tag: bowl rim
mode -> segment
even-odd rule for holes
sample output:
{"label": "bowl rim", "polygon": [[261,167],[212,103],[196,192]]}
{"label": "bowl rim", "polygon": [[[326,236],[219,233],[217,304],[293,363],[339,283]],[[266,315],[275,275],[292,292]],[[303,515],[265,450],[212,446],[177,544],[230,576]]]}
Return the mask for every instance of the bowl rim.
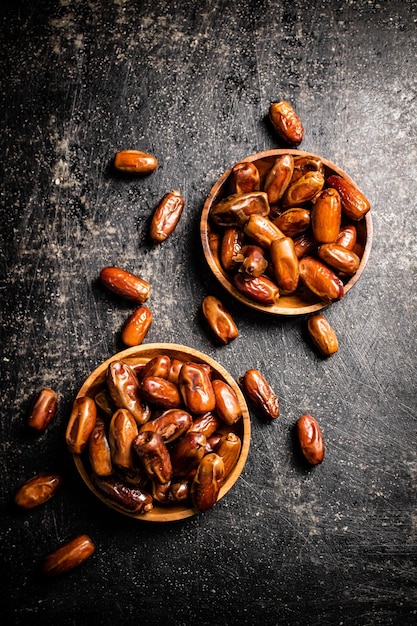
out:
{"label": "bowl rim", "polygon": [[[249,155],[237,161],[225,171],[215,182],[205,200],[200,219],[200,234],[204,255],[211,271],[224,289],[238,301],[255,310],[269,314],[285,317],[294,317],[316,313],[325,309],[334,303],[322,300],[318,300],[314,303],[296,308],[275,305],[271,306],[265,306],[252,300],[237,290],[229,280],[212,253],[209,238],[210,234],[209,219],[209,214],[212,204],[221,193],[228,179],[235,164],[243,162],[252,162],[267,159],[272,159],[285,154],[290,154],[294,156],[309,156],[320,159],[326,168],[330,169],[356,186],[354,181],[345,171],[328,159],[309,151],[287,148],[266,150]],[[366,233],[366,239],[358,270],[345,284],[345,296],[360,278],[365,268],[369,258],[372,246],[373,230],[371,211],[368,211],[364,217]],[[282,300],[286,297],[281,295]]]}
{"label": "bowl rim", "polygon": [[[131,347],[114,354],[95,368],[85,380],[77,394],[77,398],[84,396],[99,388],[104,380],[104,376],[110,363],[116,360],[137,358],[139,362],[145,363],[153,356],[164,354],[172,355],[179,354],[190,356],[189,361],[202,362],[209,364],[212,368],[215,375],[219,376],[231,385],[237,395],[242,411],[241,420],[237,423],[242,431],[241,444],[241,449],[238,461],[219,492],[218,502],[230,491],[237,481],[246,463],[249,452],[251,435],[251,427],[250,414],[246,401],[238,384],[227,370],[213,358],[203,352],[182,344],[163,342],[155,342]],[[72,454],[73,461],[83,481],[94,495],[110,508],[126,516],[146,522],[171,522],[189,518],[202,512],[192,506],[170,505],[166,506],[156,503],[151,511],[144,514],[132,513],[113,503],[97,490],[90,478],[83,461],[84,454]],[[152,356],[145,354],[151,352]]]}

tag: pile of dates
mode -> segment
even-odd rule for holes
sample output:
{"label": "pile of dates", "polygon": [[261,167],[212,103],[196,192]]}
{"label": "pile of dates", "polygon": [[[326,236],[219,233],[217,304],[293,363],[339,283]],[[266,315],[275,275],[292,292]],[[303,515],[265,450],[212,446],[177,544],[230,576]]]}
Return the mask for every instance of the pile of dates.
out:
{"label": "pile of dates", "polygon": [[66,431],[66,442],[71,454],[83,455],[84,467],[90,467],[91,483],[104,498],[125,511],[135,514],[145,514],[153,509],[154,504],[163,505],[192,506],[201,511],[206,511],[216,503],[221,488],[236,464],[240,454],[242,443],[236,425],[242,418],[242,409],[234,389],[222,379],[215,378],[210,365],[177,359],[161,354],[142,362],[115,360],[108,365],[104,383],[92,397],[82,396],[75,400]]}
{"label": "pile of dates", "polygon": [[225,197],[212,206],[209,215],[212,225],[220,231],[219,260],[231,283],[237,290],[250,299],[265,306],[273,306],[281,295],[290,295],[302,290],[328,302],[344,297],[344,283],[359,269],[361,248],[357,246],[357,231],[355,223],[364,218],[370,207],[369,201],[350,180],[328,170],[320,158],[313,155],[284,153],[277,157],[269,169],[261,174],[254,162],[241,161],[232,168]]}

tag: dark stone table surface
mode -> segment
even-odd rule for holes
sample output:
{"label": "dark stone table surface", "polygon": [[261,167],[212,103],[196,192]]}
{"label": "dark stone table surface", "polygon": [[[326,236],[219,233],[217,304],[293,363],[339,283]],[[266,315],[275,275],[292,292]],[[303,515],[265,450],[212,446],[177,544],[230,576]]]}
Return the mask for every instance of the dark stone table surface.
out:
{"label": "dark stone table surface", "polygon": [[[416,392],[417,3],[412,0],[317,0],[208,0],[202,3],[173,0],[2,0],[0,11],[0,82],[1,377],[1,624],[248,625],[404,625],[417,623]],[[119,332],[133,305],[109,294],[97,283],[101,268],[116,264],[150,281],[153,323],[145,341],[184,343],[213,357],[237,379],[247,368],[260,368],[281,398],[280,419],[268,424],[251,409],[252,441],[245,469],[232,490],[208,512],[177,523],[151,524],[120,515],[100,503],[82,482],[66,449],[64,434],[73,399],[90,371],[123,347]],[[266,122],[269,104],[276,99],[290,100],[305,126],[301,148],[324,156],[346,171],[371,201],[374,236],[369,262],[355,287],[325,313],[338,334],[340,349],[331,359],[321,359],[305,339],[305,319],[261,315],[236,303],[217,282],[204,260],[198,224],[205,198],[221,173],[248,154],[283,146]],[[97,549],[89,560],[63,577],[45,581],[37,572],[44,556],[79,533],[89,533]],[[297,418],[308,411],[320,421],[326,444],[325,463],[309,471],[299,462],[292,434]],[[163,194],[176,187],[183,193],[187,205],[175,233],[159,247],[148,244],[149,219]],[[23,482],[39,471],[57,471],[64,477],[63,487],[54,499],[29,513],[16,510],[12,495]],[[200,304],[208,293],[221,298],[238,324],[240,336],[224,348],[214,343],[201,321]],[[142,149],[158,156],[159,169],[143,179],[117,178],[109,166],[116,151],[126,148]],[[59,393],[58,414],[42,436],[29,433],[25,420],[31,400],[40,388],[51,386]]]}

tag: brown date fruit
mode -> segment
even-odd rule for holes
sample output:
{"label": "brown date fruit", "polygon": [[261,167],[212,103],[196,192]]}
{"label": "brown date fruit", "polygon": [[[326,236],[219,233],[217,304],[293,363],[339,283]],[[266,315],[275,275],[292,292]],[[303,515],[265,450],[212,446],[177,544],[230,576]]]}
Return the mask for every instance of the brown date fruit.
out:
{"label": "brown date fruit", "polygon": [[215,447],[215,453],[223,459],[224,465],[224,479],[227,478],[235,466],[238,460],[242,446],[240,438],[234,432],[230,432],[223,435],[218,443]]}
{"label": "brown date fruit", "polygon": [[272,241],[284,237],[284,233],[267,217],[259,215],[252,215],[244,227],[244,233],[257,244],[266,250],[270,248]]}
{"label": "brown date fruit", "polygon": [[179,221],[182,214],[185,202],[183,198],[178,190],[174,190],[165,194],[155,210],[150,227],[150,236],[153,242],[160,243],[169,237],[175,229]]}
{"label": "brown date fruit", "polygon": [[159,433],[151,431],[145,431],[138,434],[133,443],[133,449],[138,456],[150,480],[162,484],[168,483],[171,479],[172,475],[172,465],[170,455],[162,437]]}
{"label": "brown date fruit", "polygon": [[354,184],[354,183],[335,174],[326,179],[327,185],[336,189],[340,194],[343,213],[350,219],[357,221],[363,218],[370,209],[370,204],[368,200]]}
{"label": "brown date fruit", "polygon": [[207,439],[221,426],[221,422],[219,418],[216,414],[211,412],[207,412],[194,418],[191,426],[189,430],[191,432],[199,432],[205,435]]}
{"label": "brown date fruit", "polygon": [[318,245],[316,241],[310,231],[302,234],[294,238],[294,242],[295,252],[299,260],[304,256],[310,256],[316,252]]}
{"label": "brown date fruit", "polygon": [[264,251],[260,246],[254,245],[247,245],[242,248],[241,253],[236,258],[241,260],[239,270],[246,278],[254,278],[260,276],[268,268],[268,262],[264,255]]}
{"label": "brown date fruit", "polygon": [[107,476],[113,473],[113,469],[112,460],[110,447],[107,435],[105,423],[101,418],[97,417],[95,425],[89,438],[88,447],[89,459],[91,468],[94,473],[101,476]]}
{"label": "brown date fruit", "polygon": [[336,333],[328,321],[323,314],[314,314],[308,318],[307,325],[309,335],[318,350],[322,356],[326,357],[330,356],[338,351],[338,342]]}
{"label": "brown date fruit", "polygon": [[248,369],[245,373],[238,381],[245,395],[252,403],[268,420],[273,420],[279,417],[280,409],[280,404],[279,399],[266,379],[260,371],[256,369]]}
{"label": "brown date fruit", "polygon": [[160,435],[166,444],[176,440],[188,431],[193,426],[193,418],[187,411],[177,408],[173,408],[163,412],[162,414],[154,419],[150,420],[140,428],[139,433],[149,430],[156,432]]}
{"label": "brown date fruit", "polygon": [[124,482],[113,476],[107,477],[100,477],[93,474],[92,479],[93,484],[99,492],[111,500],[111,502],[129,513],[139,514],[143,514],[153,509],[153,500],[151,495],[145,490],[139,487],[133,487],[129,486]]}
{"label": "brown date fruit", "polygon": [[235,288],[241,293],[251,300],[265,306],[273,306],[277,301],[280,295],[278,286],[265,275],[261,275],[252,279],[245,279],[243,275],[238,273],[233,276],[232,281]]}
{"label": "brown date fruit", "polygon": [[282,199],[282,205],[285,209],[293,207],[298,207],[311,200],[322,190],[325,182],[324,176],[320,172],[314,171],[308,171],[288,187]]}
{"label": "brown date fruit", "polygon": [[179,386],[185,405],[191,413],[202,414],[211,411],[215,408],[215,397],[209,372],[205,366],[198,363],[188,362],[183,364],[179,374]]}
{"label": "brown date fruit", "polygon": [[270,205],[275,204],[281,199],[289,184],[292,178],[294,167],[294,160],[292,154],[285,154],[278,157],[275,161],[272,167],[266,176],[264,184],[264,189],[267,194]]}
{"label": "brown date fruit", "polygon": [[234,194],[223,199],[211,209],[210,214],[212,221],[219,226],[243,226],[252,214],[267,216],[270,210],[267,193],[259,191],[255,191],[250,193]]}
{"label": "brown date fruit", "polygon": [[325,450],[321,429],[316,419],[309,414],[306,414],[298,419],[296,426],[298,439],[302,452],[304,456],[310,464],[315,465],[322,463],[324,458]]}
{"label": "brown date fruit", "polygon": [[181,395],[178,386],[164,378],[156,376],[148,376],[141,381],[141,395],[145,401],[153,405],[167,409],[176,408],[180,406],[181,402]]}
{"label": "brown date fruit", "polygon": [[121,268],[110,266],[102,269],[100,273],[100,279],[103,286],[113,293],[127,299],[141,304],[149,298],[151,290],[151,285],[146,280],[131,273]]}
{"label": "brown date fruit", "polygon": [[299,279],[299,262],[296,254],[293,240],[289,237],[285,237],[275,241],[271,244],[270,253],[271,260],[274,276],[281,293],[289,294],[295,291],[298,285]]}
{"label": "brown date fruit", "polygon": [[299,263],[299,268],[300,278],[307,288],[324,300],[329,302],[340,299],[344,296],[344,287],[343,283],[329,267],[321,261],[311,256],[306,256],[301,259]]}
{"label": "brown date fruit", "polygon": [[130,347],[140,345],[146,336],[152,323],[152,313],[150,309],[143,305],[135,310],[127,319],[123,327],[121,334],[121,338],[124,344]]}
{"label": "brown date fruit", "polygon": [[260,190],[260,175],[255,163],[245,161],[235,164],[233,167],[230,176],[230,193],[233,194],[249,193]]}
{"label": "brown date fruit", "polygon": [[111,418],[116,408],[113,403],[107,390],[108,389],[101,389],[95,394],[94,399],[95,403],[101,414],[108,418]]}
{"label": "brown date fruit", "polygon": [[194,432],[190,430],[182,437],[177,441],[171,450],[171,454],[172,472],[174,477],[185,477],[199,464],[205,453],[206,443],[206,436],[201,432]]}
{"label": "brown date fruit", "polygon": [[311,212],[307,209],[297,207],[293,207],[285,211],[273,220],[274,225],[278,227],[283,234],[288,237],[295,237],[306,231],[310,225],[311,219]]}
{"label": "brown date fruit", "polygon": [[341,229],[336,238],[335,243],[349,250],[353,250],[355,248],[357,237],[357,231],[355,225],[346,225]]}
{"label": "brown date fruit", "polygon": [[44,432],[52,421],[56,413],[57,405],[57,394],[52,388],[42,388],[39,393],[32,403],[27,420],[27,425],[39,432]]}
{"label": "brown date fruit", "polygon": [[209,510],[217,501],[220,489],[224,476],[224,463],[222,458],[215,453],[210,453],[203,457],[203,458],[198,466],[196,474],[191,485],[191,495],[194,506],[201,512]]}
{"label": "brown date fruit", "polygon": [[237,395],[231,386],[227,383],[219,379],[215,379],[212,383],[216,401],[216,406],[215,411],[222,421],[229,425],[235,424],[242,416],[242,410]]}
{"label": "brown date fruit", "polygon": [[138,433],[138,426],[134,417],[127,409],[118,409],[114,414],[110,422],[109,429],[109,442],[111,453],[112,462],[119,467],[128,469],[134,467],[135,463],[133,452],[132,444]]}
{"label": "brown date fruit", "polygon": [[61,476],[55,473],[41,473],[34,476],[24,483],[18,490],[14,496],[14,501],[16,505],[23,509],[28,510],[38,506],[46,502],[54,496],[62,484],[62,480]]}
{"label": "brown date fruit", "polygon": [[123,150],[116,153],[113,162],[114,167],[117,171],[130,174],[146,174],[154,171],[157,167],[158,163],[156,157],[143,151],[133,150]]}
{"label": "brown date fruit", "polygon": [[69,451],[74,454],[81,454],[87,446],[89,438],[96,422],[97,411],[95,402],[92,398],[86,396],[75,399],[66,430],[66,441]]}
{"label": "brown date fruit", "polygon": [[295,182],[299,178],[309,171],[317,171],[324,176],[325,174],[325,170],[324,165],[320,158],[316,156],[307,154],[309,155],[300,155],[294,157],[294,167],[293,176],[291,182]]}
{"label": "brown date fruit", "polygon": [[278,136],[286,143],[292,146],[296,146],[300,144],[304,135],[304,129],[301,121],[291,104],[283,100],[282,101],[272,102],[269,109],[269,118]]}
{"label": "brown date fruit", "polygon": [[334,242],[340,230],[341,220],[341,202],[339,192],[332,188],[326,188],[318,195],[313,205],[311,212],[311,222],[313,234],[316,241],[320,243],[329,243]]}
{"label": "brown date fruit", "polygon": [[204,298],[202,304],[202,311],[205,319],[213,334],[221,344],[225,345],[229,343],[239,335],[238,329],[230,313],[219,299],[210,295]]}
{"label": "brown date fruit", "polygon": [[122,361],[116,360],[109,364],[107,372],[107,387],[110,395],[116,407],[127,409],[134,417],[139,426],[145,423],[150,417],[150,409],[142,399],[140,393],[140,384],[136,375],[130,366]]}
{"label": "brown date fruit", "polygon": [[188,500],[190,494],[191,482],[189,479],[182,479],[171,483],[168,498],[170,502],[180,503],[184,502]]}
{"label": "brown date fruit", "polygon": [[179,374],[183,364],[183,363],[184,362],[174,358],[171,361],[171,363],[167,378],[172,382],[176,384],[178,384]]}
{"label": "brown date fruit", "polygon": [[95,547],[92,541],[88,535],[82,534],[63,545],[55,551],[43,559],[41,566],[41,572],[46,576],[50,577],[60,575],[66,573],[79,565],[88,559],[95,552]]}
{"label": "brown date fruit", "polygon": [[360,259],[356,253],[346,248],[335,243],[330,243],[328,244],[322,244],[318,249],[318,256],[323,261],[339,272],[350,276],[356,273],[359,267]]}
{"label": "brown date fruit", "polygon": [[160,378],[164,378],[168,379],[169,374],[171,367],[171,359],[168,355],[162,354],[151,358],[148,361],[140,371],[138,374],[138,379],[142,380],[148,377],[156,376]]}
{"label": "brown date fruit", "polygon": [[234,258],[240,253],[243,244],[244,234],[240,228],[236,227],[227,227],[224,231],[222,236],[219,254],[221,265],[225,271],[230,272],[236,270],[239,264]]}

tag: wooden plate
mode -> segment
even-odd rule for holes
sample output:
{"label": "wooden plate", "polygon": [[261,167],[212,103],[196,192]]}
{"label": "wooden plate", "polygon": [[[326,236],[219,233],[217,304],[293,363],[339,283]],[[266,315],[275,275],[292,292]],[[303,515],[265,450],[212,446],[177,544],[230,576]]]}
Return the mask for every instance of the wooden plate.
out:
{"label": "wooden plate", "polygon": [[[203,209],[200,224],[200,233],[204,254],[209,266],[217,280],[235,299],[249,307],[266,313],[285,316],[307,315],[325,308],[329,306],[329,302],[324,301],[305,288],[299,287],[293,294],[281,296],[274,306],[264,306],[248,298],[236,289],[231,281],[231,275],[224,271],[219,258],[219,252],[221,243],[222,229],[214,225],[210,218],[210,211],[220,200],[228,195],[229,179],[232,170],[232,166],[217,180],[206,199]],[[320,156],[299,150],[291,149],[277,149],[256,153],[241,160],[254,163],[258,169],[262,180],[278,156],[285,154],[291,154],[295,156],[312,156],[321,160],[325,168],[325,174],[326,178],[332,174],[337,174],[352,182],[351,178],[337,166]],[[361,260],[357,272],[344,283],[345,295],[354,286],[361,276],[368,260],[372,243],[372,219],[369,211],[362,220],[353,222],[357,230],[357,249],[355,249]]]}
{"label": "wooden plate", "polygon": [[[225,431],[233,431],[240,437],[242,444],[240,455],[236,465],[221,488],[218,500],[224,497],[236,482],[245,465],[249,451],[251,426],[249,413],[245,399],[237,383],[229,373],[218,363],[208,356],[192,348],[183,345],[167,343],[152,343],[133,347],[116,354],[104,362],[91,373],[82,386],[76,397],[88,396],[94,398],[98,391],[105,387],[106,373],[109,365],[112,361],[121,360],[131,365],[146,363],[150,359],[159,355],[167,355],[172,359],[208,364],[212,369],[212,379],[219,378],[231,386],[237,395],[242,411],[242,418],[232,427],[225,425]],[[144,521],[155,522],[167,522],[179,520],[195,515],[200,512],[191,506],[177,505],[161,505],[155,502],[152,510],[144,514],[135,514],[127,511],[112,502],[96,489],[91,480],[88,456],[85,452],[81,455],[73,455],[75,465],[83,480],[96,497],[110,507],[125,515]]]}

